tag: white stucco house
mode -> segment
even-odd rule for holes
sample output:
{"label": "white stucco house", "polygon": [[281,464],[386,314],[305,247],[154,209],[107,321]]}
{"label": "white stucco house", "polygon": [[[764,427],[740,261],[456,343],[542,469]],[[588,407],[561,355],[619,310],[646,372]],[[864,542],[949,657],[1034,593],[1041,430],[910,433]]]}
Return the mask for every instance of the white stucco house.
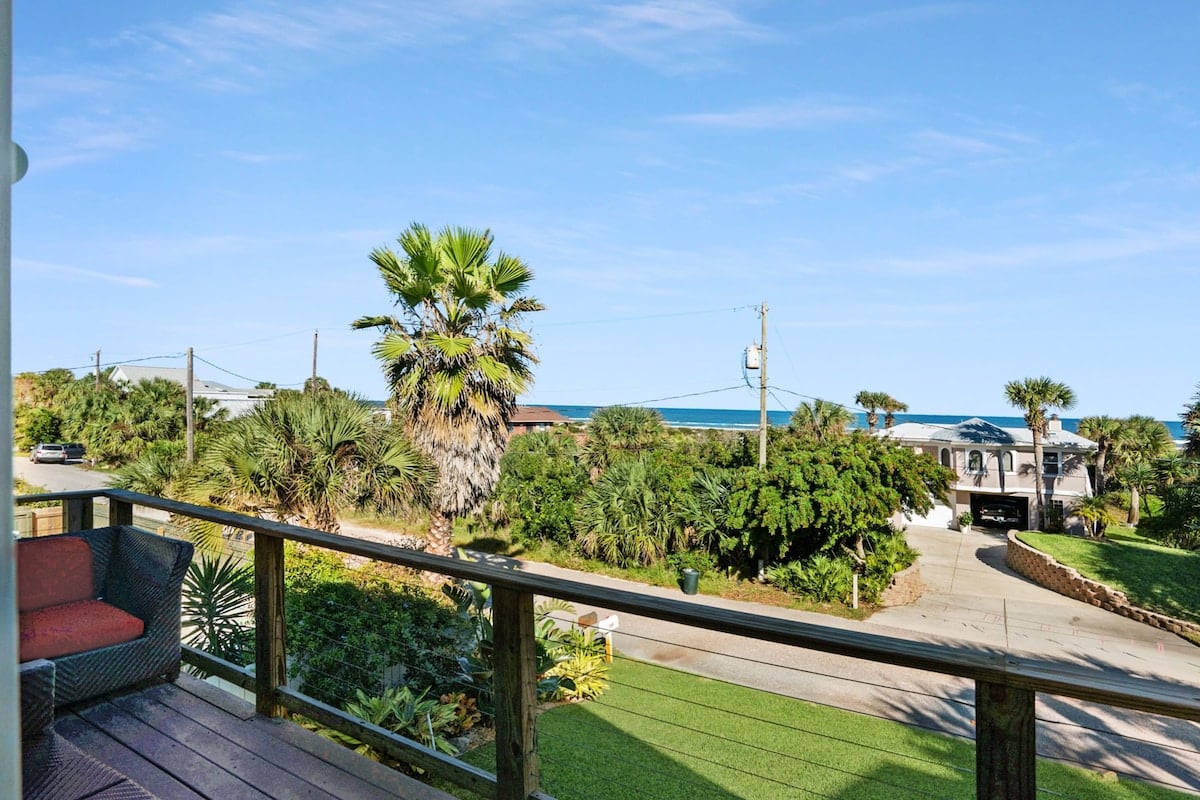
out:
{"label": "white stucco house", "polygon": [[[274,391],[270,389],[248,389],[231,387],[217,382],[200,379],[193,376],[193,396],[207,398],[214,401],[219,409],[226,409],[230,418],[236,417],[249,412],[265,400],[273,396]],[[187,370],[183,368],[148,367],[133,365],[117,365],[110,374],[113,382],[135,384],[140,381],[160,378],[174,382],[186,388],[187,380]]]}
{"label": "white stucco house", "polygon": [[940,503],[927,517],[910,520],[914,524],[951,528],[961,513],[969,511],[977,522],[985,516],[980,512],[1000,505],[1015,509],[1015,519],[1009,526],[1025,528],[1031,526],[1031,513],[1036,503],[1036,481],[1042,483],[1049,515],[1070,524],[1069,511],[1078,500],[1094,493],[1086,463],[1088,454],[1096,449],[1096,443],[1063,429],[1058,416],[1051,416],[1043,442],[1043,460],[1041,465],[1035,464],[1032,432],[1027,428],[1001,427],[979,418],[971,418],[953,425],[940,425],[912,422],[902,423],[876,433],[917,451],[927,453],[958,474],[946,506]]}

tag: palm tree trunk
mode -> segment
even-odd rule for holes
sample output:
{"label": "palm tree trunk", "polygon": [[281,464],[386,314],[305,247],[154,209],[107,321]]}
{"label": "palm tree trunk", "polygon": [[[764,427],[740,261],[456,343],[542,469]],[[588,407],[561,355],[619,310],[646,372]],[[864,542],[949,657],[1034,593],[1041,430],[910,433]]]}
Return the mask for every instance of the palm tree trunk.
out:
{"label": "palm tree trunk", "polygon": [[428,552],[438,555],[450,556],[452,550],[453,518],[439,511],[430,511],[429,544]]}
{"label": "palm tree trunk", "polygon": [[1106,449],[1103,445],[1097,449],[1095,464],[1096,474],[1096,484],[1095,491],[1097,495],[1103,495],[1106,481],[1105,472],[1106,459],[1107,455]]}
{"label": "palm tree trunk", "polygon": [[1139,524],[1140,518],[1139,491],[1137,486],[1130,486],[1130,507],[1127,519],[1128,524],[1135,525]]}
{"label": "palm tree trunk", "polygon": [[1045,530],[1045,512],[1043,464],[1043,446],[1040,431],[1032,427],[1035,463],[1034,467],[1036,508],[1033,517],[1036,522],[1036,530]]}

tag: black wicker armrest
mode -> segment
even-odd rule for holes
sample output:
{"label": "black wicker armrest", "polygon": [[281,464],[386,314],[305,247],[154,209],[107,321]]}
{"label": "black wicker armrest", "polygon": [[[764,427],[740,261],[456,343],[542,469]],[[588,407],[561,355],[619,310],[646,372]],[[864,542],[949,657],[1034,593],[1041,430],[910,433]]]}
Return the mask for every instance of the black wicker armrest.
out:
{"label": "black wicker armrest", "polygon": [[20,663],[20,695],[22,739],[45,732],[53,724],[55,703],[55,663],[44,658]]}

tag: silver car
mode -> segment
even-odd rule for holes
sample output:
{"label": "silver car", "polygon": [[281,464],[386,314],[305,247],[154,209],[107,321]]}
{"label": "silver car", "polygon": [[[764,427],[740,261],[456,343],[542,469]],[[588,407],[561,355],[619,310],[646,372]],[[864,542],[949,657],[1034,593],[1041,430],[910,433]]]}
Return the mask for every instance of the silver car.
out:
{"label": "silver car", "polygon": [[31,462],[38,463],[54,462],[59,463],[65,463],[67,460],[67,453],[63,444],[57,444],[39,443],[36,447],[31,450],[30,457]]}

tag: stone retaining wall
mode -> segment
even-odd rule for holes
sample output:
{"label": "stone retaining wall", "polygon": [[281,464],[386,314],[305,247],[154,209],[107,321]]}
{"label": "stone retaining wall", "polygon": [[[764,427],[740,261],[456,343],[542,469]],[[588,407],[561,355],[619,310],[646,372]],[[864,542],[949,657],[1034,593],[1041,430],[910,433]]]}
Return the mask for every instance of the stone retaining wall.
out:
{"label": "stone retaining wall", "polygon": [[887,607],[913,604],[920,598],[923,588],[919,566],[914,564],[908,568],[894,575],[888,588],[884,590],[880,599],[880,606]]}
{"label": "stone retaining wall", "polygon": [[1009,531],[1007,539],[1006,563],[1010,568],[1040,585],[1058,593],[1151,626],[1177,634],[1188,632],[1200,634],[1200,625],[1180,620],[1130,604],[1124,593],[1101,583],[1085,578],[1074,569],[1061,564],[1052,557],[1019,541],[1015,531]]}

